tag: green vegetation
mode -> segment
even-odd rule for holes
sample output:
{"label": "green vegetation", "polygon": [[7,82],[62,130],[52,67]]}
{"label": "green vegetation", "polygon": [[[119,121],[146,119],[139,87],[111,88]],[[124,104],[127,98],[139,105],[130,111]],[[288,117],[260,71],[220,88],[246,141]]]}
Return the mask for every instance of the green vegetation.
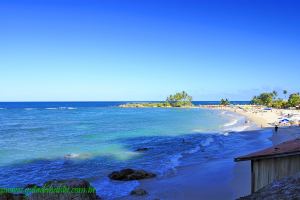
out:
{"label": "green vegetation", "polygon": [[288,92],[286,91],[288,90],[283,90],[283,94],[285,95],[285,99]]}
{"label": "green vegetation", "polygon": [[153,107],[153,108],[156,107],[171,107],[170,105],[164,102],[160,103],[130,103],[122,105],[119,106],[122,107],[127,107],[134,108]]}
{"label": "green vegetation", "polygon": [[[288,100],[280,99],[282,98],[277,98],[278,94],[276,91],[275,91],[268,93],[269,92],[262,93],[258,96],[254,96],[252,100],[251,99],[251,104],[258,105],[262,105],[270,107],[279,108],[298,107],[300,106],[300,94],[298,93],[294,93],[289,96]],[[283,94],[286,96],[287,95],[287,91],[285,90],[283,90]]]}
{"label": "green vegetation", "polygon": [[192,103],[192,97],[189,95],[184,91],[182,91],[168,97],[167,97],[166,101],[157,103],[131,103],[119,106],[122,107],[139,107],[137,108],[146,107],[190,107],[194,106]]}
{"label": "green vegetation", "polygon": [[288,101],[288,105],[291,107],[295,107],[300,106],[300,94],[298,93],[293,93],[295,94],[291,94],[289,97]]}
{"label": "green vegetation", "polygon": [[254,96],[252,100],[251,101],[252,104],[259,105],[271,106],[271,105],[273,101],[274,99],[275,101],[275,96],[274,92],[269,93],[265,92],[266,93],[262,93],[258,96]]}
{"label": "green vegetation", "polygon": [[171,96],[167,97],[166,102],[167,103],[171,105],[171,107],[180,107],[193,106],[192,101],[192,97],[188,95],[185,91],[180,92],[182,93],[177,93],[173,95],[169,95]]}
{"label": "green vegetation", "polygon": [[270,107],[277,108],[284,108],[288,107],[287,101],[286,101],[282,99],[275,99],[275,101],[274,99],[270,105]]}
{"label": "green vegetation", "polygon": [[230,102],[227,98],[225,99],[222,98],[220,102],[220,105],[226,106],[230,105]]}

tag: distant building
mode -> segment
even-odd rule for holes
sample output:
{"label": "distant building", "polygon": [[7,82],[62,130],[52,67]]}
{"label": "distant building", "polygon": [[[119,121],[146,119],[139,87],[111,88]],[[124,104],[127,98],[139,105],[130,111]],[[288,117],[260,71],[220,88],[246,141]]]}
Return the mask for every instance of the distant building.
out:
{"label": "distant building", "polygon": [[288,176],[292,175],[300,171],[300,138],[295,140],[291,140],[263,150],[243,156],[235,158],[235,161],[242,161],[251,160],[251,185],[252,183],[251,189],[252,193],[258,190],[267,185],[275,180]]}

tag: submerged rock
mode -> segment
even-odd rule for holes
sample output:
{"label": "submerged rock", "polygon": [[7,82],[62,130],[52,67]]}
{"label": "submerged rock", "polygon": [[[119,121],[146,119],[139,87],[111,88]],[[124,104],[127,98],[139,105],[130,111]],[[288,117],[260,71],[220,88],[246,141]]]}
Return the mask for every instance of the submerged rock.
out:
{"label": "submerged rock", "polygon": [[124,169],[120,171],[115,171],[108,175],[109,178],[113,180],[127,181],[134,180],[139,180],[143,179],[152,178],[156,176],[156,174],[142,170]]}
{"label": "submerged rock", "polygon": [[0,193],[0,200],[25,200],[26,198],[24,194],[20,194],[4,193]]}
{"label": "submerged rock", "polygon": [[139,148],[134,151],[138,152],[142,152],[147,151],[150,149],[145,147],[143,148]]}
{"label": "submerged rock", "polygon": [[22,189],[29,189],[34,188],[38,188],[41,187],[35,184],[28,184]]}
{"label": "submerged rock", "polygon": [[285,200],[292,200],[300,199],[300,173],[298,173],[298,174],[275,181],[268,185],[262,188],[256,192],[250,195],[243,197],[239,198],[239,200],[272,200],[276,199]]}
{"label": "submerged rock", "polygon": [[[41,188],[37,188],[43,192],[39,192],[33,193],[28,197],[28,200],[41,200],[45,199],[50,200],[98,200],[101,198],[97,196],[94,188],[90,186],[89,182],[85,180],[81,179],[71,179],[69,180],[52,180],[45,183],[44,184]],[[51,192],[47,193],[43,191],[47,191],[47,190],[51,191]],[[53,192],[55,190],[57,192]]]}
{"label": "submerged rock", "polygon": [[136,189],[130,192],[132,193],[129,194],[139,196],[147,195],[148,194],[146,190],[139,188]]}

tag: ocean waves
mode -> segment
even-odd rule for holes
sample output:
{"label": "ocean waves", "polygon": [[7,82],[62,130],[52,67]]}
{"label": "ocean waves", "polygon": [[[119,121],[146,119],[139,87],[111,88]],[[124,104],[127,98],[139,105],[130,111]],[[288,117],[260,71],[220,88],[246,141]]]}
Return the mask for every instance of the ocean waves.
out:
{"label": "ocean waves", "polygon": [[48,108],[44,108],[47,110],[75,110],[79,108],[74,107],[50,107]]}
{"label": "ocean waves", "polygon": [[[1,150],[10,153],[10,156],[0,156],[0,184],[11,187],[31,183],[43,183],[49,179],[74,178],[97,178],[99,194],[103,194],[111,199],[128,193],[139,182],[126,185],[115,183],[107,179],[107,175],[112,171],[127,168],[142,169],[157,173],[159,178],[176,175],[182,167],[197,164],[201,165],[214,159],[228,156],[232,148],[245,143],[242,136],[239,140],[239,133],[226,136],[222,134],[224,129],[233,130],[241,121],[236,124],[231,122],[232,118],[225,113],[221,115],[216,111],[197,109],[122,109],[115,107],[107,107],[99,109],[91,108],[83,108],[78,105],[53,104],[49,103],[39,106],[27,105],[17,109],[8,109],[0,111],[0,118],[4,120],[0,125],[1,138],[0,142]],[[118,194],[108,188],[125,188]],[[231,144],[233,138],[238,138],[236,143]],[[143,147],[145,151],[136,150]],[[190,131],[195,129],[199,131]]]}

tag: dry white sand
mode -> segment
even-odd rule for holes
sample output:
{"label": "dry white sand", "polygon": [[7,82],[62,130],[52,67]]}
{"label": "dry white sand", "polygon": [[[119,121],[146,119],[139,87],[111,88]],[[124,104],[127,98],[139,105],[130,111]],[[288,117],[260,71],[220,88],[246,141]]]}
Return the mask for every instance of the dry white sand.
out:
{"label": "dry white sand", "polygon": [[[280,118],[286,117],[288,115],[299,115],[300,117],[300,110],[277,109],[268,110],[264,110],[264,108],[260,106],[246,105],[238,105],[234,106],[203,106],[206,108],[214,109],[225,110],[237,113],[246,117],[251,121],[257,125],[259,127],[264,128],[268,127],[272,127],[280,121]],[[290,126],[290,123],[285,125]],[[298,123],[297,123],[293,125],[298,125]]]}

